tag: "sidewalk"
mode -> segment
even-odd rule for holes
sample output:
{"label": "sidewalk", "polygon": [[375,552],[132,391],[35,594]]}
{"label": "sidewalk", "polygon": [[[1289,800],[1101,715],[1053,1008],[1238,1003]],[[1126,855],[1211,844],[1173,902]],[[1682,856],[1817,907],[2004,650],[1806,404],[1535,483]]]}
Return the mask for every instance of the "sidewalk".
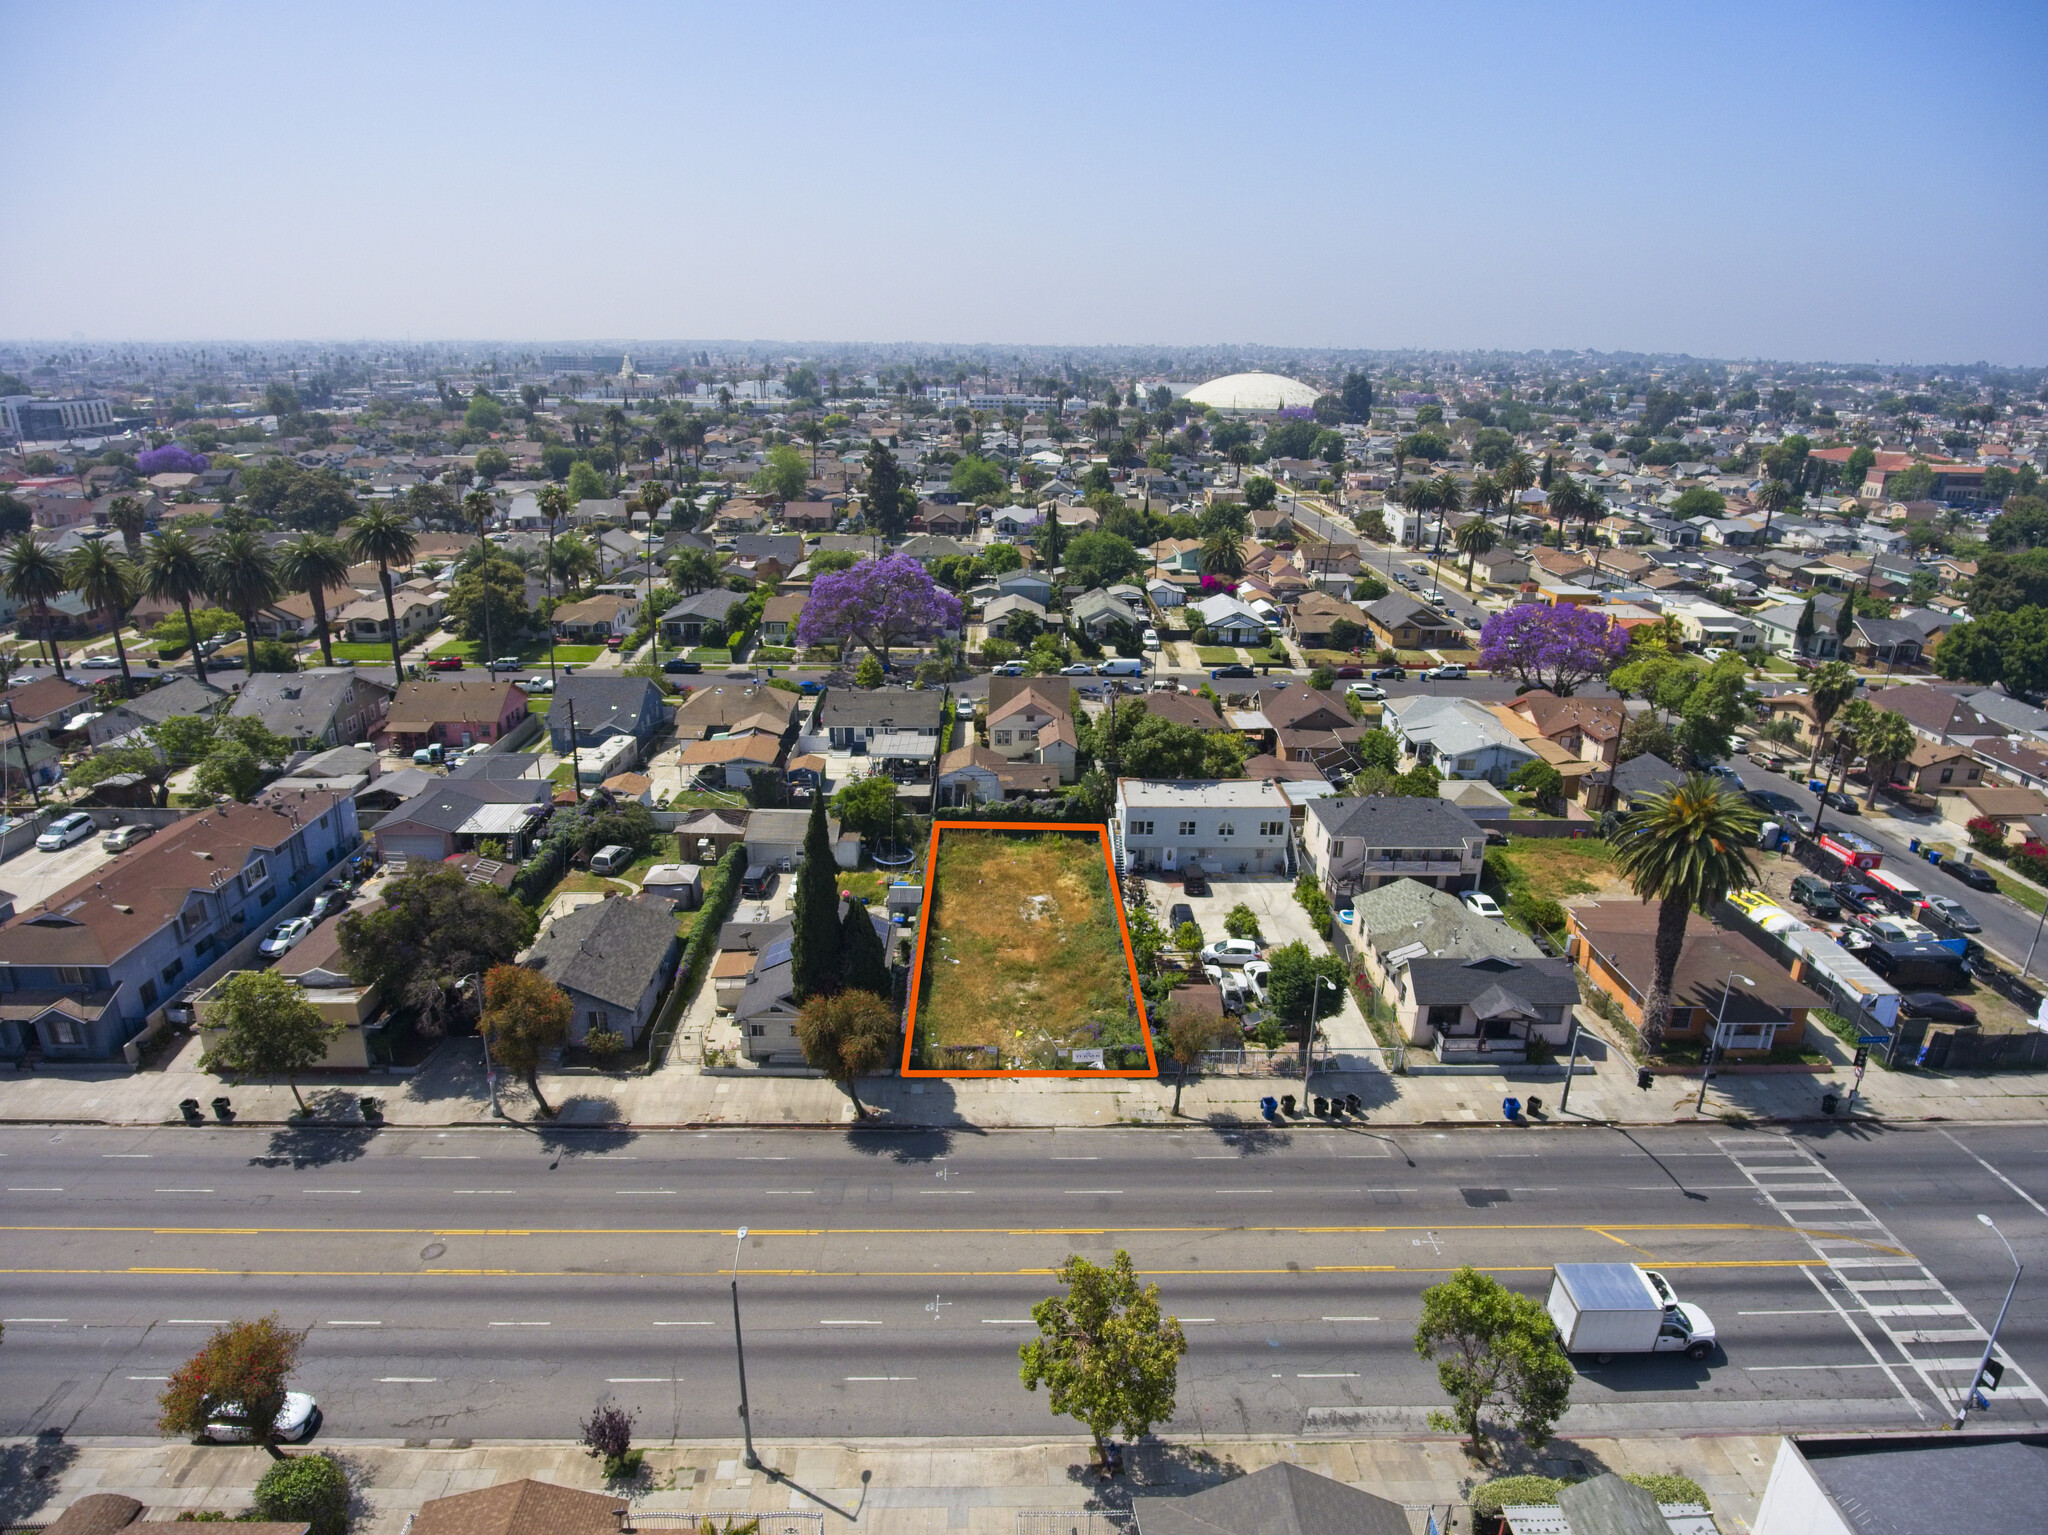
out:
{"label": "sidewalk", "polygon": [[[1126,1475],[1110,1482],[1094,1474],[1085,1438],[1029,1443],[1008,1440],[760,1441],[763,1471],[745,1471],[737,1442],[649,1445],[643,1477],[619,1490],[643,1513],[715,1513],[721,1520],[794,1511],[822,1515],[822,1531],[856,1526],[877,1535],[930,1535],[942,1531],[1018,1535],[1018,1513],[1128,1509],[1130,1497],[1189,1494],[1284,1460],[1415,1508],[1456,1506],[1459,1531],[1471,1528],[1463,1499],[1496,1468],[1474,1468],[1451,1436],[1286,1441],[1199,1437],[1154,1441],[1128,1450]],[[0,1501],[8,1524],[44,1523],[88,1492],[121,1492],[147,1505],[149,1519],[170,1520],[187,1511],[241,1512],[271,1459],[261,1450],[158,1441],[51,1440],[0,1443]],[[315,1441],[346,1464],[358,1491],[355,1535],[396,1535],[427,1500],[524,1477],[604,1491],[598,1464],[570,1443],[441,1441]],[[1701,1484],[1722,1531],[1748,1530],[1776,1456],[1777,1435],[1699,1435],[1557,1438],[1540,1456],[1511,1468],[1571,1478],[1613,1472],[1686,1474]],[[1092,1535],[1108,1535],[1120,1526],[1097,1522]]]}
{"label": "sidewalk", "polygon": [[[1728,1072],[1713,1079],[1703,1116],[1695,1111],[1699,1077],[1660,1074],[1639,1090],[1633,1062],[1616,1046],[1573,1078],[1568,1115],[1556,1111],[1564,1084],[1560,1067],[1452,1075],[1389,1075],[1372,1055],[1336,1053],[1343,1070],[1317,1074],[1311,1092],[1360,1096],[1368,1126],[1501,1124],[1503,1098],[1542,1099],[1541,1127],[1568,1123],[1683,1124],[1736,1118],[1765,1122],[1819,1120],[1824,1091],[1846,1098],[1853,1077],[1846,1051],[1816,1031],[1817,1045],[1836,1061],[1831,1071]],[[1299,1077],[1209,1075],[1189,1078],[1174,1120],[1174,1065],[1162,1060],[1160,1078],[863,1079],[858,1090],[876,1128],[967,1127],[989,1130],[1187,1124],[1260,1126],[1262,1096],[1302,1095]],[[700,995],[662,1068],[650,1075],[585,1072],[544,1074],[541,1089],[564,1127],[841,1126],[856,1118],[840,1086],[812,1076],[708,1074],[699,1069],[700,1042],[721,1038]],[[46,1066],[32,1074],[0,1072],[0,1123],[176,1124],[180,1099],[229,1096],[240,1123],[284,1123],[296,1105],[282,1082],[225,1082],[199,1070],[200,1041],[187,1037],[164,1064],[135,1074],[120,1068]],[[468,1038],[448,1040],[415,1072],[322,1073],[301,1083],[307,1101],[326,1123],[361,1123],[357,1098],[375,1096],[389,1126],[440,1127],[493,1123],[480,1043]],[[1873,1066],[1854,1114],[1861,1122],[1978,1121],[2048,1123],[2048,1073],[1889,1072]],[[499,1097],[508,1117],[529,1122],[535,1110],[525,1085],[500,1074]],[[1287,1122],[1294,1131],[1326,1128],[1310,1115]]]}

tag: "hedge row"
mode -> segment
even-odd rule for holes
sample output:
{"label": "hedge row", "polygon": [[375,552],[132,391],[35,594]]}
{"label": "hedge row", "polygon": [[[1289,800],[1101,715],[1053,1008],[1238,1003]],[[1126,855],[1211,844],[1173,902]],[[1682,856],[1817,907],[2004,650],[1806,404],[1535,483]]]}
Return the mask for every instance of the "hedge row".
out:
{"label": "hedge row", "polygon": [[684,1007],[688,1003],[716,948],[719,930],[728,917],[737,899],[746,866],[746,848],[742,842],[730,848],[706,882],[700,907],[685,953],[680,984],[684,989]]}

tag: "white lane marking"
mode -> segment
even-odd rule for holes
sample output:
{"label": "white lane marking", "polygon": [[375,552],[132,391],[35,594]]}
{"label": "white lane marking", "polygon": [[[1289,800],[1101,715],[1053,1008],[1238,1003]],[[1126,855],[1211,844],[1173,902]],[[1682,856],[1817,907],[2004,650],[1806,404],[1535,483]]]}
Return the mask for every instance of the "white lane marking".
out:
{"label": "white lane marking", "polygon": [[1801,1315],[1825,1315],[1832,1314],[1829,1308],[1807,1308],[1803,1309],[1752,1310],[1739,1311],[1737,1315],[1746,1316]]}
{"label": "white lane marking", "polygon": [[875,1326],[884,1325],[879,1320],[842,1319],[824,1319],[817,1325],[826,1326]]}
{"label": "white lane marking", "polygon": [[655,1321],[652,1325],[658,1327],[689,1327],[714,1325],[709,1321]]}
{"label": "white lane marking", "polygon": [[457,1195],[514,1195],[519,1191],[512,1189],[456,1189],[451,1192]]}
{"label": "white lane marking", "polygon": [[102,1158],[111,1159],[152,1159],[153,1154],[141,1153],[104,1153]]}
{"label": "white lane marking", "polygon": [[153,1191],[158,1194],[211,1194],[216,1191],[211,1188],[159,1188]]}
{"label": "white lane marking", "polygon": [[1295,1378],[1302,1379],[1350,1378],[1357,1378],[1357,1372],[1336,1372],[1306,1373],[1298,1372]]}
{"label": "white lane marking", "polygon": [[310,1194],[361,1195],[362,1189],[303,1189],[301,1193]]}
{"label": "white lane marking", "polygon": [[1926,1414],[1919,1401],[1905,1385],[1891,1365],[1883,1361],[1882,1357],[1861,1326],[1824,1285],[1820,1277],[1810,1268],[1802,1266],[1800,1270],[1850,1330],[1901,1396],[1913,1409],[1917,1418],[1924,1422]]}
{"label": "white lane marking", "polygon": [[380,1377],[378,1383],[436,1383],[439,1378],[427,1377]]}
{"label": "white lane marking", "polygon": [[475,1154],[455,1155],[451,1154],[423,1154],[421,1160],[476,1160],[480,1158]]}
{"label": "white lane marking", "polygon": [[1050,1159],[1055,1162],[1091,1162],[1100,1160],[1100,1156],[1055,1156]]}
{"label": "white lane marking", "polygon": [[1021,1318],[1017,1319],[981,1319],[983,1325],[1036,1325],[1034,1319],[1028,1318]]}
{"label": "white lane marking", "polygon": [[891,1376],[851,1376],[842,1378],[848,1382],[914,1382],[917,1377]]}
{"label": "white lane marking", "polygon": [[788,1155],[742,1155],[734,1159],[742,1161],[782,1161],[789,1160]]}
{"label": "white lane marking", "polygon": [[814,1195],[816,1190],[806,1189],[769,1189],[762,1192],[768,1195]]}
{"label": "white lane marking", "polygon": [[1326,1322],[1375,1322],[1381,1319],[1377,1316],[1325,1316],[1320,1319]]}
{"label": "white lane marking", "polygon": [[1977,1162],[2028,1204],[2039,1214],[2048,1217],[2048,1209],[2023,1190],[2009,1178],[1981,1156],[1971,1151],[1949,1132],[1944,1129],[1941,1133],[1967,1155]]}
{"label": "white lane marking", "polygon": [[1203,1323],[1212,1324],[1218,1319],[1206,1317],[1182,1317],[1175,1319],[1184,1324]]}
{"label": "white lane marking", "polygon": [[64,1323],[69,1319],[63,1318],[33,1317],[8,1317],[0,1320],[9,1325],[17,1324]]}
{"label": "white lane marking", "polygon": [[1121,1195],[1124,1191],[1120,1189],[1067,1189],[1062,1192],[1068,1195]]}
{"label": "white lane marking", "polygon": [[1748,1184],[1734,1185],[1687,1185],[1683,1188],[1669,1183],[1645,1186],[1626,1186],[1626,1191],[1641,1192],[1679,1192],[1752,1191],[1752,1186]]}
{"label": "white lane marking", "polygon": [[332,1327],[381,1327],[382,1322],[377,1320],[330,1320],[323,1324]]}
{"label": "white lane marking", "polygon": [[63,1192],[63,1187],[45,1186],[9,1186],[7,1192]]}
{"label": "white lane marking", "polygon": [[1884,1369],[1888,1367],[1881,1363],[1860,1363],[1794,1365],[1762,1367],[1744,1367],[1747,1373],[1764,1373],[1788,1371],[1827,1370],[1840,1369],[1846,1370],[1877,1369]]}
{"label": "white lane marking", "polygon": [[679,1380],[680,1377],[612,1377],[607,1379],[607,1383],[669,1383],[672,1379]]}
{"label": "white lane marking", "polygon": [[518,1321],[492,1321],[486,1325],[492,1327],[546,1327],[552,1324],[548,1321]]}
{"label": "white lane marking", "polygon": [[171,1318],[165,1320],[165,1325],[196,1325],[219,1326],[228,1325],[228,1319],[207,1319]]}
{"label": "white lane marking", "polygon": [[638,1195],[670,1195],[675,1194],[677,1190],[666,1188],[659,1188],[655,1189],[625,1189],[615,1190],[615,1194],[623,1196]]}
{"label": "white lane marking", "polygon": [[172,1378],[168,1376],[140,1375],[133,1375],[126,1378],[131,1381],[146,1382],[167,1382]]}
{"label": "white lane marking", "polygon": [[1271,1188],[1247,1188],[1243,1189],[1218,1189],[1214,1192],[1220,1195],[1239,1194],[1270,1194],[1274,1192]]}

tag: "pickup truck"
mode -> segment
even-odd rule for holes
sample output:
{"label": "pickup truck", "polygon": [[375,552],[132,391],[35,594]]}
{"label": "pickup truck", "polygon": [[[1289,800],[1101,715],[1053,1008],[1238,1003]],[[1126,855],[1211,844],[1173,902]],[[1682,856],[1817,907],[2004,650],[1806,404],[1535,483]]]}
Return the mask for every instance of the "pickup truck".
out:
{"label": "pickup truck", "polygon": [[1546,1307],[1567,1352],[1592,1354],[1603,1364],[1622,1353],[1682,1352],[1692,1360],[1711,1357],[1717,1342],[1713,1323],[1701,1308],[1678,1301],[1664,1276],[1628,1263],[1573,1263],[1556,1265]]}

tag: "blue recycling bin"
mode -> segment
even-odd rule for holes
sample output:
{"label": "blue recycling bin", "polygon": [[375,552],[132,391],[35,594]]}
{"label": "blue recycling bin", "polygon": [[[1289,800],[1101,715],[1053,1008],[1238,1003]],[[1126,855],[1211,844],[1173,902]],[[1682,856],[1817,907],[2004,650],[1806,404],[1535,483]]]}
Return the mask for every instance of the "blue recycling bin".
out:
{"label": "blue recycling bin", "polygon": [[1278,1108],[1277,1098],[1270,1096],[1265,1096],[1260,1099],[1260,1107],[1262,1115],[1270,1119],[1276,1115]]}
{"label": "blue recycling bin", "polygon": [[1516,1122],[1520,1118],[1522,1106],[1518,1098],[1511,1096],[1504,1098],[1502,1107],[1505,1119],[1511,1123]]}
{"label": "blue recycling bin", "polygon": [[1918,854],[1921,850],[1921,841],[1917,838],[1909,838],[1909,851]]}

